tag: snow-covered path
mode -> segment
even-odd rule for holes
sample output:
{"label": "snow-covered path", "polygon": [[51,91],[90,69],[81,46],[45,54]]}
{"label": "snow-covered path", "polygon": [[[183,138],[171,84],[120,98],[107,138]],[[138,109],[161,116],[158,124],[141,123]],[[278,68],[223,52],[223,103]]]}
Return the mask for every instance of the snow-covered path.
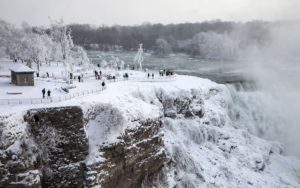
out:
{"label": "snow-covered path", "polygon": [[[86,81],[88,82],[88,86],[82,86],[80,87],[84,89],[82,90],[78,90],[74,91],[71,93],[67,93],[62,95],[58,95],[47,98],[30,97],[14,98],[14,95],[10,98],[0,98],[0,105],[12,105],[29,104],[27,105],[34,104],[45,104],[62,102],[68,100],[75,98],[82,97],[89,95],[93,95],[98,94],[103,91],[107,87],[98,86],[94,88],[96,89],[86,89],[92,87],[89,83],[90,81],[95,82],[94,78],[90,78]],[[101,80],[96,82],[100,82],[99,83],[103,82],[112,84],[116,82],[126,81],[135,82],[151,82],[149,83],[158,82],[168,82],[173,81],[176,79],[176,75],[172,75],[174,76],[162,77],[153,78],[135,77],[131,78],[127,80],[125,79],[120,79],[120,78],[113,80]],[[65,82],[58,80],[36,79],[37,81],[45,83],[44,87],[54,83],[55,84],[65,84]],[[29,92],[23,89],[27,89],[23,87],[21,88],[25,91],[23,92]],[[79,85],[77,84],[77,86],[81,86]],[[57,90],[57,88],[54,89]]]}

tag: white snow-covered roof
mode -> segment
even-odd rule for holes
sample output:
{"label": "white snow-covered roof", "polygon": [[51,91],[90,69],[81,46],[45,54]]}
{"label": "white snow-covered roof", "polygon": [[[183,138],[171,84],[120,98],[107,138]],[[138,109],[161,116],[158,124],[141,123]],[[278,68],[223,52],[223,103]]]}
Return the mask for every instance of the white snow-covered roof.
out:
{"label": "white snow-covered roof", "polygon": [[31,72],[35,72],[35,71],[27,66],[26,66],[22,64],[18,63],[19,64],[15,64],[9,69],[14,72],[20,72],[18,73],[25,72],[29,73]]}

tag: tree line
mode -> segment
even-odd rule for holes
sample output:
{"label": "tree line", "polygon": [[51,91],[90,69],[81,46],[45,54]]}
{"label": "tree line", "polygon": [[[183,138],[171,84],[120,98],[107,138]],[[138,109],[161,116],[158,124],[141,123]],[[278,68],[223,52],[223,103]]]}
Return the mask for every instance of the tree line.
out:
{"label": "tree line", "polygon": [[[143,43],[144,50],[154,52],[156,55],[165,56],[171,53],[184,53],[206,59],[214,59],[219,60],[239,58],[244,52],[250,50],[254,47],[258,47],[263,46],[268,43],[270,36],[269,32],[272,25],[279,25],[275,22],[254,21],[245,23],[217,21],[212,21],[197,23],[192,23],[170,24],[166,25],[158,24],[145,24],[133,26],[105,26],[103,25],[98,27],[86,24],[72,24],[65,27],[60,23],[54,23],[48,28],[32,27],[27,24],[23,25],[21,29],[17,28],[10,24],[0,20],[0,54],[8,54],[11,58],[20,59],[31,62],[46,62],[50,59],[58,61],[65,59],[65,47],[67,45],[69,60],[74,59],[80,63],[87,62],[87,56],[81,46],[88,50],[92,49],[105,51],[114,50],[121,50],[136,51],[140,43]],[[65,38],[59,38],[59,36],[65,36]]]}
{"label": "tree line", "polygon": [[[83,46],[87,49],[110,50],[122,49],[123,50],[136,50],[139,43],[143,43],[144,49],[153,51],[159,55],[163,55],[172,52],[178,53],[178,52],[202,56],[207,56],[207,46],[211,50],[215,49],[215,54],[218,54],[218,50],[230,48],[229,52],[225,56],[233,55],[236,48],[243,48],[252,45],[264,45],[268,39],[268,27],[273,23],[260,21],[255,21],[244,23],[220,21],[217,20],[198,23],[192,23],[170,24],[166,25],[158,24],[145,24],[134,26],[101,26],[97,27],[86,24],[73,24],[68,26],[72,31],[73,40],[75,44]],[[210,53],[209,57],[215,55]]]}

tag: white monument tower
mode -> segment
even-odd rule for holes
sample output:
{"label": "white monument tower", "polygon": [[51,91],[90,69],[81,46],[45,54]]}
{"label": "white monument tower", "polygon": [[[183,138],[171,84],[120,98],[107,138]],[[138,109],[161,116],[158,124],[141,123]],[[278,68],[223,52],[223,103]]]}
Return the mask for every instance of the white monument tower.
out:
{"label": "white monument tower", "polygon": [[143,50],[142,45],[144,44],[139,44],[139,48],[137,53],[134,59],[134,63],[138,65],[139,65],[140,72],[141,70],[142,72],[142,68],[143,56]]}

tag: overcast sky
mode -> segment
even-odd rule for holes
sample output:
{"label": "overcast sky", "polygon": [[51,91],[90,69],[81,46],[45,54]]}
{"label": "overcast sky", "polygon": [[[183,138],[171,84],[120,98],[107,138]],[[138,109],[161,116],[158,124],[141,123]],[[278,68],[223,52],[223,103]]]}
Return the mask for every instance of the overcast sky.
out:
{"label": "overcast sky", "polygon": [[58,19],[62,17],[66,23],[86,23],[98,25],[102,24],[109,25],[131,25],[140,24],[145,22],[158,23],[169,23],[196,22],[217,19],[235,21],[268,20],[292,20],[300,18],[299,10],[300,4],[300,0],[0,0],[0,19],[19,25],[24,21],[32,25],[49,25],[49,16],[53,19]]}

